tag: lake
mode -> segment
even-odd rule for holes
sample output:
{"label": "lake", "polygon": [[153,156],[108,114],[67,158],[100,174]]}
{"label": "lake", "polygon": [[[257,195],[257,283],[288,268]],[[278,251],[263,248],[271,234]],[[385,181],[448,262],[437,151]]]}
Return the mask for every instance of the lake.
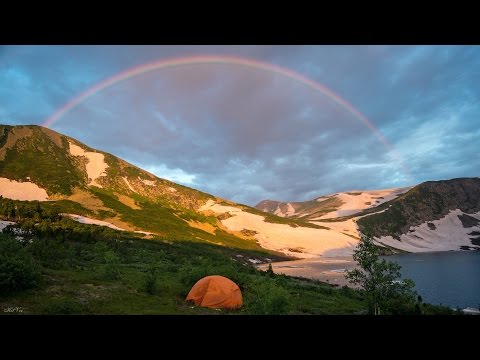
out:
{"label": "lake", "polygon": [[384,257],[385,259],[397,262],[401,267],[402,277],[411,279],[415,282],[417,292],[421,295],[424,302],[446,305],[453,308],[458,308],[473,307],[480,308],[480,251],[459,251],[457,252],[442,252],[423,254],[415,254],[395,255]]}

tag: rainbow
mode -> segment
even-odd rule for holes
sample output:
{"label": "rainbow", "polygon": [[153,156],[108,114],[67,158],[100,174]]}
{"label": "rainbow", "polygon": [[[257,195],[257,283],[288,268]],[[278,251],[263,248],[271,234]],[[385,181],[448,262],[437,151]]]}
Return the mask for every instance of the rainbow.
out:
{"label": "rainbow", "polygon": [[72,109],[87,99],[106,88],[136,76],[161,69],[200,64],[223,64],[240,66],[262,70],[282,75],[305,85],[323,94],[349,112],[371,130],[381,143],[389,150],[391,150],[393,155],[406,171],[398,153],[394,148],[373,124],[370,120],[346,100],[325,86],[301,74],[286,68],[273,64],[247,58],[228,56],[206,55],[201,56],[192,56],[160,60],[144,64],[127,69],[100,82],[83,92],[68,102],[49,117],[41,125],[47,127],[51,126]]}

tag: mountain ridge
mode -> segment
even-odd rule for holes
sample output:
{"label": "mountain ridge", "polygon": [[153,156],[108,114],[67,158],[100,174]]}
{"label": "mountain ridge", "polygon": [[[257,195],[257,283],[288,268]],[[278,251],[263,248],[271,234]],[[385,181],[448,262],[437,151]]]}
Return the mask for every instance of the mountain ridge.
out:
{"label": "mountain ridge", "polygon": [[[32,200],[57,202],[63,214],[75,220],[98,225],[108,223],[111,227],[151,234],[155,237],[168,240],[190,240],[214,243],[219,245],[263,249],[295,257],[313,257],[335,249],[351,252],[356,243],[351,237],[331,232],[328,227],[298,219],[289,219],[263,213],[254,208],[223,199],[155,176],[113,155],[93,148],[75,139],[38,126],[0,126],[0,150],[5,156],[0,162],[0,180],[8,182],[10,188],[33,184],[48,194],[47,198],[41,197]],[[7,196],[7,187],[0,187],[0,194]],[[76,209],[73,214],[69,209]]]}
{"label": "mountain ridge", "polygon": [[[427,181],[411,187],[371,191],[341,192],[316,198],[306,202],[283,203],[269,200],[258,203],[257,208],[280,216],[305,218],[314,223],[323,224],[341,229],[349,226],[351,230],[355,228],[355,234],[358,238],[362,234],[372,236],[379,246],[411,252],[421,252],[480,249],[478,236],[480,228],[480,177]],[[325,199],[337,198],[340,202],[329,212],[318,216]],[[348,204],[348,199],[366,199],[370,197],[372,201],[352,203]],[[285,211],[287,206],[288,206],[295,211]],[[383,196],[378,196],[383,192]]]}
{"label": "mountain ridge", "polygon": [[[300,258],[351,255],[362,234],[372,235],[380,246],[405,251],[432,251],[477,249],[477,234],[480,230],[480,179],[473,178],[432,181],[410,187],[363,191],[357,190],[324,195],[309,201],[284,203],[273,200],[263,200],[255,208],[233,202],[156,176],[109,153],[95,149],[75,139],[36,125],[9,126],[0,124],[0,196],[25,201],[31,200],[53,202],[60,213],[77,221],[135,232],[149,238],[184,241],[197,241],[241,248],[265,249],[273,253]],[[458,241],[444,234],[452,230]],[[440,239],[436,244],[435,235]]]}

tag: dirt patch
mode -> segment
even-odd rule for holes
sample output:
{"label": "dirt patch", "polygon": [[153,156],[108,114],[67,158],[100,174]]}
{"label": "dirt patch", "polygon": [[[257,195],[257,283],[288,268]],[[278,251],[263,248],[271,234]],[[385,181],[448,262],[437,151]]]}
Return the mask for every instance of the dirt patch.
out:
{"label": "dirt patch", "polygon": [[225,212],[225,213],[219,215],[216,217],[220,220],[225,220],[233,216],[233,214],[232,216],[229,212]]}
{"label": "dirt patch", "polygon": [[215,211],[209,210],[205,210],[197,209],[195,210],[206,216],[213,216],[217,217],[217,213],[213,212]]}
{"label": "dirt patch", "polygon": [[4,160],[5,159],[6,151],[9,149],[13,148],[18,140],[24,138],[29,137],[33,135],[33,130],[29,128],[25,127],[18,127],[11,129],[8,134],[7,137],[5,144],[1,149],[0,147],[0,160]]}
{"label": "dirt patch", "polygon": [[[249,235],[252,234],[253,230],[247,230],[248,236],[246,233],[244,228],[242,231],[235,231],[230,229],[224,225],[221,221],[217,221],[217,228],[226,232],[244,240],[250,240],[257,241],[257,239],[253,237],[255,236]],[[233,217],[231,216],[230,216],[228,217]]]}
{"label": "dirt patch", "polygon": [[190,226],[201,230],[211,234],[214,235],[215,235],[215,233],[216,227],[208,223],[204,223],[196,221],[190,220],[191,221],[187,221],[187,222]]}
{"label": "dirt patch", "polygon": [[303,253],[305,249],[301,247],[298,247],[294,248],[288,248],[289,253],[290,252],[299,253]]}
{"label": "dirt patch", "polygon": [[341,233],[352,238],[356,240],[360,240],[360,238],[356,236],[343,232]]}
{"label": "dirt patch", "polygon": [[69,200],[82,204],[82,206],[88,209],[93,211],[102,210],[111,211],[111,209],[105,207],[102,201],[89,192],[77,188],[73,190],[73,194],[66,198]]}
{"label": "dirt patch", "polygon": [[244,229],[240,232],[244,235],[248,237],[248,236],[252,237],[258,234],[258,232],[253,230],[245,229]]}
{"label": "dirt patch", "polygon": [[122,228],[128,231],[132,231],[143,230],[132,226],[132,225],[121,220],[119,216],[117,216],[113,218],[108,218],[103,221],[105,221],[109,222],[114,225],[118,227]]}
{"label": "dirt patch", "polygon": [[40,130],[46,134],[59,148],[63,148],[62,138],[61,138],[60,134],[49,129],[48,128],[40,127]]}
{"label": "dirt patch", "polygon": [[135,203],[134,199],[131,198],[125,195],[114,193],[114,194],[118,199],[120,202],[129,207],[132,209],[137,210],[142,209]]}

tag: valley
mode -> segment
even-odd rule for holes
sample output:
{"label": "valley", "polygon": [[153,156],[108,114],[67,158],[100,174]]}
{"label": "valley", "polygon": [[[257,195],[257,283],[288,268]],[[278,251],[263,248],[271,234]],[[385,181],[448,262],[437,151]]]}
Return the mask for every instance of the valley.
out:
{"label": "valley", "polygon": [[[0,126],[0,214],[6,251],[16,247],[11,241],[25,243],[19,250],[27,263],[34,263],[41,291],[29,290],[19,297],[0,298],[2,305],[13,303],[34,313],[64,312],[81,313],[154,312],[176,313],[205,312],[183,306],[181,298],[199,275],[220,271],[236,280],[247,293],[246,313],[262,312],[260,302],[277,300],[264,298],[269,291],[278,292],[280,298],[289,298],[288,304],[274,311],[282,313],[354,313],[362,308],[362,298],[352,289],[344,288],[343,270],[354,267],[351,256],[363,234],[373,236],[378,246],[388,253],[479,249],[478,236],[480,228],[479,179],[460,179],[423,183],[412,187],[365,191],[354,190],[321,196],[306,202],[282,202],[266,200],[253,207],[226,200],[158,177],[110,154],[92,148],[76,140],[39,126]],[[156,296],[168,300],[164,307],[149,310],[150,301],[139,285],[149,268],[155,267],[163,286]],[[296,291],[316,299],[307,306],[285,295]],[[269,282],[270,274],[254,269],[253,264],[264,270],[269,262],[274,262],[275,282]],[[322,297],[335,296],[339,302],[331,306],[313,304]],[[131,302],[139,296],[147,302],[138,308]],[[118,297],[119,305],[106,305],[113,297]],[[113,277],[108,275],[109,266],[115,269]]]}

